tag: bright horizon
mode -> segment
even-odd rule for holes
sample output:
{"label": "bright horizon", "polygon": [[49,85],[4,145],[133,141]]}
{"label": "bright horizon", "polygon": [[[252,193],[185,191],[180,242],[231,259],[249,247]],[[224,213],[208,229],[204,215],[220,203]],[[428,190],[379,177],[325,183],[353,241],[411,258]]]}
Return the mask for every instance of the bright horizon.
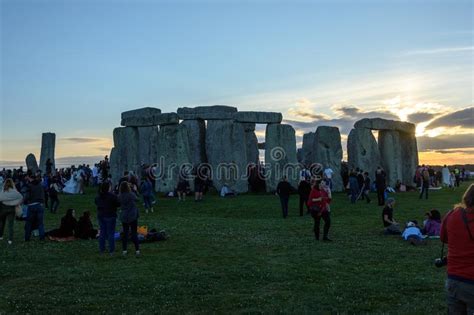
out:
{"label": "bright horizon", "polygon": [[[42,132],[56,132],[56,158],[109,155],[112,144],[112,130],[120,125],[120,113],[126,110],[148,106],[160,108],[164,112],[176,111],[177,107],[225,104],[244,110],[281,111],[285,122],[295,126],[299,148],[303,133],[314,131],[319,124],[340,127],[345,151],[347,134],[355,121],[365,117],[378,117],[416,122],[420,162],[427,164],[474,164],[473,54],[474,50],[473,5],[471,1],[438,2],[414,1],[307,2],[287,3],[280,1],[228,2],[224,4],[211,1],[154,2],[150,1],[18,1],[2,0],[1,5],[1,100],[0,161],[22,161],[30,151],[39,158]],[[261,125],[257,132],[260,141],[264,141]]]}

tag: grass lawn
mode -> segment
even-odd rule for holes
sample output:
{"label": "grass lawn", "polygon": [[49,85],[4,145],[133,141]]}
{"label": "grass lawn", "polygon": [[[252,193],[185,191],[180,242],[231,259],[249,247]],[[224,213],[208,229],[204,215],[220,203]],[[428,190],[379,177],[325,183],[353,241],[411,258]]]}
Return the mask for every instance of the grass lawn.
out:
{"label": "grass lawn", "polygon": [[[235,198],[223,199],[215,195],[206,196],[204,203],[194,203],[191,199],[179,204],[176,199],[159,198],[153,215],[142,212],[138,223],[166,230],[172,237],[167,241],[142,245],[142,257],[137,259],[132,255],[123,259],[118,245],[115,257],[99,256],[97,241],[78,241],[63,243],[34,240],[28,243],[23,242],[23,222],[15,222],[15,240],[13,245],[8,247],[5,240],[0,243],[0,314],[7,313],[146,313],[318,313],[322,312],[432,314],[446,312],[443,288],[446,270],[435,268],[432,261],[440,255],[440,240],[430,240],[427,246],[414,247],[402,241],[398,236],[382,236],[381,209],[374,201],[368,205],[362,202],[352,206],[344,194],[335,194],[332,209],[331,243],[315,242],[312,230],[313,221],[310,216],[299,217],[297,208],[298,196],[290,197],[290,215],[287,220],[282,220],[278,197],[271,195],[243,195]],[[426,211],[434,207],[444,213],[460,200],[467,183],[456,190],[430,191],[430,200],[419,200],[416,193],[394,194],[397,201],[395,217],[400,223],[414,218],[421,222]],[[61,205],[58,214],[46,213],[46,231],[56,227],[68,207],[75,208],[78,217],[84,209],[95,211],[94,202],[95,190],[89,189],[85,196],[60,196]]]}

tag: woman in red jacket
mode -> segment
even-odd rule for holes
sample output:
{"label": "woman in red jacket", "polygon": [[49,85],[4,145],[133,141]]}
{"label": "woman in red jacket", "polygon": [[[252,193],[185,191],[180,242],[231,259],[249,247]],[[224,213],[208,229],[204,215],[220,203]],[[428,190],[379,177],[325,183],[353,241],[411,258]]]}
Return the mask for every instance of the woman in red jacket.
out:
{"label": "woman in red jacket", "polygon": [[446,283],[448,310],[448,314],[474,314],[474,184],[471,184],[464,194],[461,204],[458,205],[444,217],[442,224],[440,237],[442,242],[448,244],[447,271],[448,277]]}
{"label": "woman in red jacket", "polygon": [[311,191],[308,201],[308,206],[311,212],[311,214],[314,220],[314,231],[316,240],[319,240],[320,232],[320,222],[322,217],[324,221],[323,241],[332,241],[328,238],[328,234],[331,222],[330,219],[330,213],[328,208],[331,199],[328,195],[327,191],[323,189],[321,181],[317,181],[314,185]]}

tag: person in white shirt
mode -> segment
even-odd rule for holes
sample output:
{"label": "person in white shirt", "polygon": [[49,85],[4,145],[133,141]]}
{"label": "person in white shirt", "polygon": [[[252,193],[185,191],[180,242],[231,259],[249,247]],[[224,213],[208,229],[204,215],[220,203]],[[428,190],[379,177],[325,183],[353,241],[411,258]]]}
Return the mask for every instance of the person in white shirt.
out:
{"label": "person in white shirt", "polygon": [[332,192],[333,185],[332,182],[333,170],[328,166],[324,171],[324,176],[326,184]]}

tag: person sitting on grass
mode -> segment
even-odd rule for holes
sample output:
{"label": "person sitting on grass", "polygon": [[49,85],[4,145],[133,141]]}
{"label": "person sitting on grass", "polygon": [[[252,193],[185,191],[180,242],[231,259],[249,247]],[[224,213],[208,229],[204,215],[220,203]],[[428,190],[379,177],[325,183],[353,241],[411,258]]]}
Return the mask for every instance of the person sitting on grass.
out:
{"label": "person sitting on grass", "polygon": [[68,209],[65,216],[61,218],[61,223],[59,228],[57,229],[52,230],[46,233],[46,237],[47,235],[50,239],[53,238],[69,238],[74,236],[77,225],[77,221],[75,217],[75,210],[71,208],[69,209]]}
{"label": "person sitting on grass", "polygon": [[384,234],[389,235],[399,235],[401,234],[400,230],[399,225],[395,220],[393,217],[393,213],[395,204],[395,199],[391,197],[387,198],[385,207],[384,208],[382,213],[382,217],[384,229]]}
{"label": "person sitting on grass", "polygon": [[421,231],[416,220],[412,220],[412,221],[407,222],[406,227],[402,235],[403,238],[411,244],[416,246],[417,245],[425,244]]}
{"label": "person sitting on grass", "polygon": [[84,211],[83,215],[79,218],[75,232],[75,237],[78,238],[87,240],[91,239],[95,239],[97,236],[98,231],[97,230],[93,228],[93,225],[90,218],[90,211]]}
{"label": "person sitting on grass", "polygon": [[435,209],[432,209],[432,210],[426,213],[426,219],[424,222],[424,226],[422,231],[424,235],[427,235],[431,237],[439,237],[440,233],[441,225],[441,216],[439,211]]}

